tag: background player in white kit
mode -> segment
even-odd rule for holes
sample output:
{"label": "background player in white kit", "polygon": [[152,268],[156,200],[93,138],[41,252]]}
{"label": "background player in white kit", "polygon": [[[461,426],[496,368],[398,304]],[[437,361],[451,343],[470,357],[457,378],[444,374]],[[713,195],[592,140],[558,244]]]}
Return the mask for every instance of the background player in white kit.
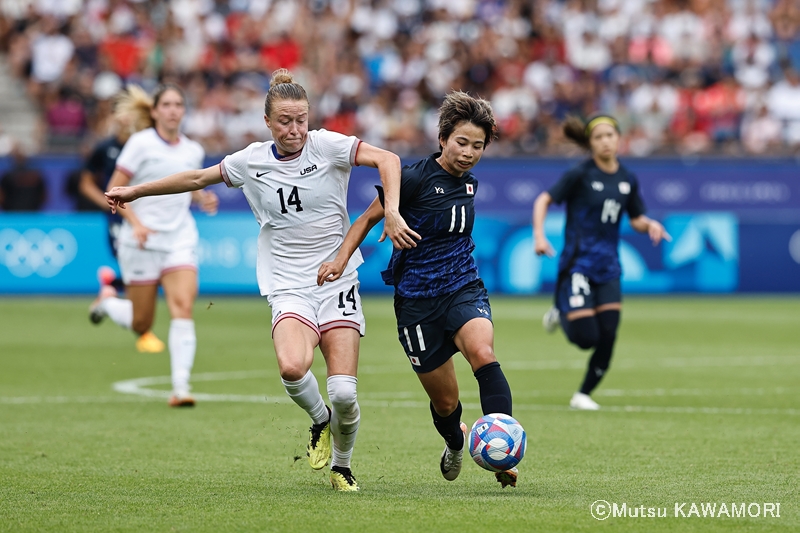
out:
{"label": "background player in white kit", "polygon": [[[171,318],[168,342],[170,357],[173,392],[168,404],[175,407],[194,406],[194,400],[189,393],[189,379],[195,356],[196,340],[192,309],[197,293],[197,256],[198,232],[189,208],[193,197],[203,210],[212,214],[216,212],[218,199],[212,192],[198,191],[167,197],[142,199],[132,203],[129,209],[121,211],[124,221],[119,237],[119,261],[128,299],[116,298],[113,288],[105,286],[90,310],[95,320],[107,315],[112,321],[141,335],[150,330],[154,319],[159,284],[163,287]],[[127,96],[118,103],[118,112],[138,117],[134,122],[139,130],[128,139],[119,156],[108,187],[144,184],[173,173],[202,167],[204,148],[178,131],[185,112],[183,93],[177,86],[165,85],[158,88],[151,99],[139,87],[129,87]]]}
{"label": "background player in white kit", "polygon": [[[259,224],[257,274],[261,294],[266,296],[272,309],[272,334],[282,381],[288,395],[312,417],[308,448],[309,464],[315,469],[323,468],[331,456],[330,433],[333,437],[331,481],[334,490],[357,491],[358,486],[349,466],[360,418],[356,389],[359,340],[365,329],[356,268],[363,262],[359,252],[354,253],[338,281],[318,287],[316,282],[319,265],[335,258],[350,224],[346,208],[347,189],[352,165],[377,167],[385,188],[387,216],[383,231],[399,249],[413,247],[419,235],[410,230],[399,214],[400,160],[396,155],[361,142],[358,138],[324,130],[308,130],[309,102],[305,91],[284,68],[274,74],[265,102],[265,122],[275,141],[254,144],[225,158],[219,165],[198,171],[181,172],[158,181],[127,188],[114,188],[106,194],[113,209],[141,197],[197,190],[220,181],[242,189]],[[326,407],[311,367],[315,346],[319,345],[327,365],[327,390],[332,409]]]}

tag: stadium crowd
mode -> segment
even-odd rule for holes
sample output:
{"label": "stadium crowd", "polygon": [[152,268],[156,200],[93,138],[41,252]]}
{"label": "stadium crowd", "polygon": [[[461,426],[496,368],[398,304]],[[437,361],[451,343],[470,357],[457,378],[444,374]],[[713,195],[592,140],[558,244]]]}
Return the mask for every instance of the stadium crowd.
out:
{"label": "stadium crowd", "polygon": [[189,105],[184,131],[212,153],[230,152],[269,135],[260,117],[270,73],[279,66],[289,68],[308,91],[316,122],[310,125],[357,135],[368,142],[404,155],[430,152],[436,145],[436,111],[448,89],[462,89],[490,100],[500,123],[500,136],[490,155],[562,154],[571,151],[558,126],[565,115],[602,111],[616,115],[626,135],[621,153],[637,156],[656,154],[792,154],[800,151],[800,2],[789,0],[0,0],[0,46],[14,75],[23,80],[41,112],[41,151],[75,150],[106,135],[111,98],[128,82],[152,89],[160,81],[176,82],[185,88]]}

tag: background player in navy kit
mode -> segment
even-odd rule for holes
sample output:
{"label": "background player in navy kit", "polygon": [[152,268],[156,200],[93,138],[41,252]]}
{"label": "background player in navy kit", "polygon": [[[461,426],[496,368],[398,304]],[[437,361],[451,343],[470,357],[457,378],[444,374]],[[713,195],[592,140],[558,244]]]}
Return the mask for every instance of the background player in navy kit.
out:
{"label": "background player in navy kit", "polygon": [[628,212],[631,226],[637,231],[648,234],[654,245],[671,238],[660,223],[645,216],[645,207],[641,197],[637,177],[617,161],[619,129],[616,119],[600,114],[585,123],[574,117],[567,119],[563,128],[566,136],[580,146],[590,150],[592,157],[564,174],[560,180],[547,191],[540,194],[534,202],[533,217],[535,252],[539,255],[555,255],[544,233],[544,221],[550,204],[566,202],[567,214],[564,248],[560,256],[554,308],[545,315],[543,323],[548,332],[554,331],[560,322],[568,340],[583,349],[594,348],[581,389],[572,396],[570,406],[577,409],[596,410],[600,406],[589,396],[609,368],[621,311],[620,266],[618,252],[620,218],[623,212]]}
{"label": "background player in navy kit", "polygon": [[[108,240],[109,247],[115,259],[117,258],[118,238],[123,219],[119,214],[111,212],[104,194],[116,166],[116,161],[124,145],[133,132],[144,127],[131,124],[136,119],[116,109],[112,117],[114,133],[96,144],[86,161],[82,170],[78,187],[81,194],[90,201],[106,212]],[[102,293],[92,305],[94,307],[98,301],[104,297],[124,291],[124,284],[111,267],[102,267],[99,272]],[[146,353],[159,353],[164,351],[166,345],[149,329],[148,331],[137,337],[136,346],[138,351]],[[100,322],[95,314],[90,314],[90,320],[96,324]]]}
{"label": "background player in navy kit", "polygon": [[[448,480],[454,480],[461,471],[466,427],[461,421],[462,408],[452,355],[459,351],[465,356],[478,380],[483,413],[512,413],[511,391],[493,351],[493,329],[489,300],[472,255],[474,244],[471,235],[474,222],[474,197],[478,183],[471,171],[496,133],[496,123],[489,103],[462,92],[454,92],[447,95],[440,109],[439,140],[441,151],[403,169],[400,196],[400,214],[422,239],[409,249],[394,249],[388,269],[381,274],[385,282],[395,286],[395,308],[399,339],[429,399],[434,425],[447,443],[440,460],[441,474]],[[338,279],[350,258],[371,228],[383,218],[382,192],[379,187],[379,196],[352,226],[334,261],[324,263],[319,269],[318,284]],[[517,470],[496,474],[503,487],[516,484]]]}

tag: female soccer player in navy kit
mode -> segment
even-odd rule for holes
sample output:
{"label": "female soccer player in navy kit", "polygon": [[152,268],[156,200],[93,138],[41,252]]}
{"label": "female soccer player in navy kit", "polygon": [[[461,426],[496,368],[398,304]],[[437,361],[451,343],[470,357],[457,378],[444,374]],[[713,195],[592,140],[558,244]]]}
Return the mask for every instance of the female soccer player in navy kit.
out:
{"label": "female soccer player in navy kit", "polygon": [[[496,359],[493,348],[493,327],[488,296],[471,253],[475,247],[471,235],[475,218],[473,198],[479,184],[470,171],[479,161],[486,147],[496,135],[496,123],[489,103],[462,92],[454,92],[447,95],[440,109],[439,140],[441,151],[403,169],[400,193],[400,214],[422,238],[411,248],[394,250],[388,269],[381,274],[385,282],[395,287],[395,308],[399,339],[429,399],[434,426],[447,443],[440,460],[440,472],[448,480],[454,480],[460,473],[465,442],[466,425],[461,422],[462,409],[452,355],[460,351],[468,361],[478,382],[483,413],[512,414],[512,400],[509,385]],[[339,279],[349,259],[372,227],[384,217],[381,189],[378,197],[351,227],[335,259],[320,266],[317,283],[321,285]],[[495,474],[502,486],[516,485],[517,473],[516,469]]]}
{"label": "female soccer player in navy kit", "polygon": [[569,341],[584,349],[594,348],[583,383],[570,402],[572,409],[597,410],[600,406],[589,396],[609,368],[621,312],[620,266],[618,252],[620,219],[623,211],[628,213],[631,226],[638,232],[647,233],[654,245],[671,238],[660,223],[646,216],[637,178],[618,161],[619,127],[615,119],[606,115],[597,115],[585,123],[575,117],[567,118],[563,127],[565,135],[575,143],[591,151],[591,158],[565,173],[557,183],[536,198],[533,209],[534,247],[538,255],[554,255],[554,250],[544,234],[544,223],[550,203],[566,202],[567,212],[564,247],[559,260],[559,271],[555,292],[555,307],[545,315],[543,323],[548,332],[554,331],[560,323]]}

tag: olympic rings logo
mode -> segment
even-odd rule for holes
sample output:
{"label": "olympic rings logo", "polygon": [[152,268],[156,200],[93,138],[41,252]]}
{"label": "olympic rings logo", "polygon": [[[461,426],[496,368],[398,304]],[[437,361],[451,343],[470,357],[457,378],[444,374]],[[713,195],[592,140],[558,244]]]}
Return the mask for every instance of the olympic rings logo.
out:
{"label": "olympic rings logo", "polygon": [[24,278],[36,274],[44,278],[50,278],[55,276],[76,257],[78,246],[77,241],[71,232],[57,227],[48,233],[38,229],[30,229],[22,233],[12,229],[0,230],[0,264],[5,265],[13,276]]}

